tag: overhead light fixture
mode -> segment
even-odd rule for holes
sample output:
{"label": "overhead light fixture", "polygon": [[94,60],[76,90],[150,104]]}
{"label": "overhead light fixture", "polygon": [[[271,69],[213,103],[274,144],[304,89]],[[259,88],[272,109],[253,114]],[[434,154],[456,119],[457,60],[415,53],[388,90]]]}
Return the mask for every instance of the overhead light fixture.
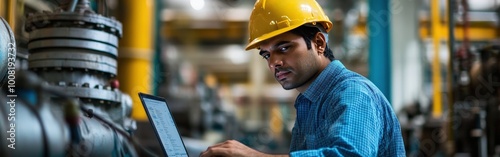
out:
{"label": "overhead light fixture", "polygon": [[233,44],[231,45],[225,46],[223,50],[224,51],[227,58],[228,59],[234,64],[243,64],[248,62],[248,53],[246,53],[242,47],[238,45]]}
{"label": "overhead light fixture", "polygon": [[203,8],[205,4],[205,0],[190,0],[191,7],[196,10],[200,10],[203,9]]}

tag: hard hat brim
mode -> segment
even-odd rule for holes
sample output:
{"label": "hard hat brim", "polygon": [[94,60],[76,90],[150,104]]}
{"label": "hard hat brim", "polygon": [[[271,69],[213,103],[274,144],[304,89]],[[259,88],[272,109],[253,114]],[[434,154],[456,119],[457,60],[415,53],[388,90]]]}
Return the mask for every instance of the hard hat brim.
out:
{"label": "hard hat brim", "polygon": [[273,31],[273,32],[268,33],[256,38],[247,44],[246,48],[244,49],[247,51],[258,47],[259,46],[258,44],[264,41],[269,39],[280,35],[296,28],[305,24],[312,23],[320,24],[324,24],[327,26],[322,26],[326,28],[326,32],[329,32],[331,29],[333,25],[330,21],[315,21],[313,22],[308,22],[291,26]]}

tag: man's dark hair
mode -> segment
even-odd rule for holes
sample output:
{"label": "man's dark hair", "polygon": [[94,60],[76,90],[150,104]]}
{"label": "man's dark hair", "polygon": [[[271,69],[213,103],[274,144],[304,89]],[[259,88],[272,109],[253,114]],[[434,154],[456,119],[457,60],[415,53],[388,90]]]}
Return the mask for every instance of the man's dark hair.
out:
{"label": "man's dark hair", "polygon": [[[320,30],[316,27],[312,27],[303,25],[290,31],[292,33],[303,37],[307,46],[308,51],[309,50],[312,48],[311,45],[311,41]],[[335,58],[332,51],[328,46],[328,44],[326,44],[324,55],[326,57],[331,61],[335,60]]]}

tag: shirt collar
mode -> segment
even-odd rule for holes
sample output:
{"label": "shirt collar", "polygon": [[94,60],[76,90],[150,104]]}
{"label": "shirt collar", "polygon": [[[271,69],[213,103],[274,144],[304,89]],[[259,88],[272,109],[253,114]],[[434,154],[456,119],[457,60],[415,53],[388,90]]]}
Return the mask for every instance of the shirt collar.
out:
{"label": "shirt collar", "polygon": [[340,61],[336,60],[335,60],[328,64],[328,65],[318,76],[311,84],[307,89],[306,91],[300,94],[301,95],[302,95],[309,100],[309,101],[314,102],[324,95],[328,93],[330,93],[324,90],[326,88],[330,88],[331,84],[335,82],[336,82],[337,78],[336,76],[340,75],[340,74],[345,67]]}

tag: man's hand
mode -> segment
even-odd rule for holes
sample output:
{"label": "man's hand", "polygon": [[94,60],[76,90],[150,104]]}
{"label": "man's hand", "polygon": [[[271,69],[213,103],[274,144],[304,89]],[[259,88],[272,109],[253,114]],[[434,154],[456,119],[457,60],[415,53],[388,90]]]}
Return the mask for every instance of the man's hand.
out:
{"label": "man's hand", "polygon": [[208,147],[206,151],[203,152],[199,155],[202,157],[222,156],[239,157],[256,157],[271,156],[266,154],[265,154],[250,148],[243,144],[237,141],[233,140],[229,140],[224,142]]}

